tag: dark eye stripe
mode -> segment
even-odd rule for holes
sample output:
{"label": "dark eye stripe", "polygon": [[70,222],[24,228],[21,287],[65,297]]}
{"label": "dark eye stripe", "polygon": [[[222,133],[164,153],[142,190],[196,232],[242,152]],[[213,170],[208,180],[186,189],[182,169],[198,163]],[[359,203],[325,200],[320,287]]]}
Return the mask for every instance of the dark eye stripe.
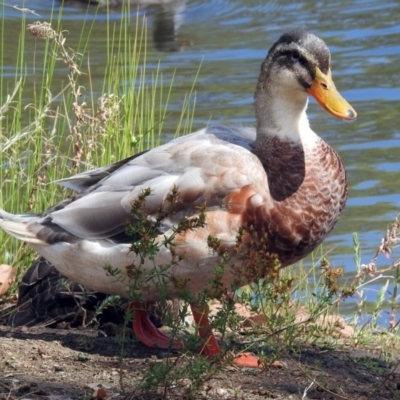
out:
{"label": "dark eye stripe", "polygon": [[279,53],[277,53],[277,55],[276,59],[280,59],[281,63],[288,66],[289,67],[294,64],[297,63],[306,68],[309,69],[309,62],[306,57],[304,57],[301,53],[296,50],[286,50]]}

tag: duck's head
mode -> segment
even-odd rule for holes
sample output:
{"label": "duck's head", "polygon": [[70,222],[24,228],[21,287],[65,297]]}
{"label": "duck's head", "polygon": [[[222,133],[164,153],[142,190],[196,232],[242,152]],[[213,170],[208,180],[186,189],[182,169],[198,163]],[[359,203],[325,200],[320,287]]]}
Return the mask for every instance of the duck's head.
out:
{"label": "duck's head", "polygon": [[283,35],[271,48],[266,59],[262,65],[259,85],[257,91],[265,91],[277,98],[276,90],[281,90],[290,94],[296,99],[296,94],[302,95],[311,94],[323,108],[336,117],[348,120],[356,119],[357,114],[350,104],[338,93],[333,81],[330,66],[330,52],[323,40],[308,32],[300,30],[294,30]]}

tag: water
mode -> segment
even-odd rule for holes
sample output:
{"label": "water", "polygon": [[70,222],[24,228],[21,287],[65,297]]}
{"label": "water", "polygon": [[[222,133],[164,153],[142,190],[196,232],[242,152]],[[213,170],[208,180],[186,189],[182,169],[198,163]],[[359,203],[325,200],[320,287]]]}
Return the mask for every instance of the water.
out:
{"label": "water", "polygon": [[[359,116],[356,122],[348,123],[334,119],[312,101],[308,112],[313,129],[337,150],[347,167],[350,191],[348,204],[337,226],[324,245],[324,249],[330,252],[330,261],[336,266],[345,265],[347,278],[354,276],[355,265],[353,255],[352,232],[358,232],[362,251],[362,262],[367,263],[372,257],[388,224],[394,220],[400,209],[400,130],[398,122],[400,105],[399,75],[400,55],[400,25],[396,16],[400,15],[400,2],[391,0],[385,3],[374,1],[299,1],[294,4],[290,1],[246,1],[232,0],[183,2],[176,0],[162,3],[173,3],[163,8],[167,15],[160,13],[160,7],[141,8],[141,15],[148,14],[148,38],[157,37],[148,44],[148,69],[155,69],[159,60],[167,77],[176,69],[174,93],[170,106],[171,110],[179,110],[185,93],[191,85],[201,62],[202,66],[196,86],[197,95],[194,128],[200,128],[210,121],[231,124],[254,124],[252,100],[260,65],[269,48],[282,33],[293,28],[302,28],[313,32],[326,41],[332,53],[332,68],[336,86],[357,111]],[[106,11],[100,10],[96,17],[93,37],[89,45],[94,89],[101,95],[106,37]],[[5,49],[5,74],[12,79],[14,75],[15,50],[20,30],[21,13],[13,5],[24,6],[23,2],[7,0],[5,29],[10,38]],[[62,28],[69,31],[68,46],[77,48],[81,26],[87,18],[93,18],[95,7],[90,10],[90,16],[86,16],[86,7],[79,2],[65,2]],[[26,18],[32,21],[50,19],[53,2],[45,0],[30,0],[26,6],[36,14],[27,13]],[[165,124],[165,139],[169,138],[174,130],[174,120]],[[375,300],[377,286],[371,285],[368,294],[370,301]],[[120,17],[119,8],[112,9],[112,19],[118,21]],[[54,10],[58,10],[60,2],[54,1]],[[170,37],[168,41],[162,40],[166,35]]]}

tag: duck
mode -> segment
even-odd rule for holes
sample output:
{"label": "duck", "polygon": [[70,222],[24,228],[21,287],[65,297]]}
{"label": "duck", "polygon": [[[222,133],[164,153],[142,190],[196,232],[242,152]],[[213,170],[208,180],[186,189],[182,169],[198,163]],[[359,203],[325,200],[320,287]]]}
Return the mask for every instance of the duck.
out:
{"label": "duck", "polygon": [[152,30],[152,36],[154,47],[157,51],[164,52],[173,52],[182,51],[191,44],[190,40],[185,39],[181,40],[178,34],[180,28],[183,23],[186,5],[184,0],[59,0],[61,4],[72,6],[86,12],[90,11],[95,12],[101,12],[101,10],[117,10],[123,7],[127,7],[134,11],[144,10],[145,15],[149,18],[150,25]]}
{"label": "duck", "polygon": [[[14,327],[32,327],[36,326],[53,328],[61,325],[69,328],[84,326],[95,319],[101,326],[108,323],[119,325],[124,323],[124,310],[117,301],[107,305],[106,299],[109,297],[105,294],[88,290],[81,285],[66,278],[50,263],[42,257],[34,261],[23,276],[18,286],[18,299],[15,309],[9,316],[7,320],[7,326]],[[62,279],[66,284],[59,285]]]}
{"label": "duck", "polygon": [[[51,263],[65,276],[93,290],[132,299],[133,331],[142,343],[150,347],[183,349],[184,343],[167,335],[154,326],[148,315],[149,306],[164,296],[171,298],[184,297],[189,303],[201,342],[200,353],[211,359],[217,358],[222,352],[211,327],[204,292],[215,279],[217,265],[221,265],[221,254],[228,255],[230,265],[218,270],[218,286],[228,290],[261,279],[275,269],[281,269],[302,259],[312,252],[333,229],[346,202],[348,189],[345,168],[337,152],[311,129],[306,112],[310,95],[331,115],[344,120],[354,120],[358,114],[336,89],[332,76],[330,52],[325,42],[317,36],[304,30],[293,30],[284,34],[273,44],[261,66],[254,97],[256,123],[254,127],[212,125],[116,163],[60,180],[58,184],[74,190],[76,194],[38,214],[12,214],[0,209],[0,227],[10,235],[23,241]],[[153,229],[157,251],[145,258],[135,249],[147,239],[147,233],[127,231],[127,224],[135,224],[140,219]],[[260,359],[254,354],[242,353],[232,359],[235,365],[256,368],[260,366]],[[155,266],[170,266],[162,272],[162,290],[159,277],[154,274]],[[183,231],[178,229],[183,220],[188,228]],[[252,263],[255,256],[263,261]]]}
{"label": "duck", "polygon": [[[92,291],[73,281],[63,276],[52,264],[42,257],[38,257],[25,272],[18,286],[18,300],[11,312],[7,311],[6,325],[12,327],[43,327],[56,328],[60,327],[71,328],[83,327],[89,325],[97,325],[102,329],[110,324],[118,326],[125,324],[126,316],[125,306],[128,302],[123,299],[113,298],[103,293]],[[166,316],[179,320],[180,301],[168,301],[164,303],[155,302],[149,310],[149,318],[156,327],[162,327]]]}

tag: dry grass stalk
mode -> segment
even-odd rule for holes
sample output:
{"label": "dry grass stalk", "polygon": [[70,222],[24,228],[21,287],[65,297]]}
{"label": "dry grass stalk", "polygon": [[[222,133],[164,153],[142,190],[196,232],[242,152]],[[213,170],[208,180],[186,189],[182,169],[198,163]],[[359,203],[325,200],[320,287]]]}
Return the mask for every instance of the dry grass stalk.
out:
{"label": "dry grass stalk", "polygon": [[68,79],[71,92],[73,97],[72,108],[75,118],[74,123],[69,124],[70,128],[70,134],[68,138],[72,143],[74,155],[71,168],[73,173],[78,173],[82,160],[85,159],[87,165],[91,167],[93,153],[99,145],[97,137],[105,134],[107,125],[119,126],[120,106],[121,99],[114,95],[102,95],[99,100],[99,106],[98,111],[94,112],[88,108],[86,102],[81,102],[82,94],[84,87],[78,84],[78,78],[83,74],[75,61],[77,54],[71,50],[67,50],[65,46],[66,39],[63,32],[56,32],[48,22],[38,22],[28,25],[28,32],[32,35],[42,39],[51,40],[57,49],[55,55],[58,59],[62,59],[69,69]]}

